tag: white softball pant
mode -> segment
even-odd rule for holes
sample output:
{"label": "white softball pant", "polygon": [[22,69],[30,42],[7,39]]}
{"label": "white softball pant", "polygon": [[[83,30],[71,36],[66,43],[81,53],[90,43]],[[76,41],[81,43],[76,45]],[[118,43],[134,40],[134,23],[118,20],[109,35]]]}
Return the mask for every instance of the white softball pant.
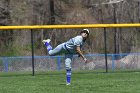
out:
{"label": "white softball pant", "polygon": [[65,65],[66,69],[71,69],[71,64],[73,56],[73,54],[71,54],[66,50],[64,48],[64,44],[66,43],[63,43],[57,46],[57,47],[52,50],[49,51],[49,55],[52,56],[60,54],[65,54]]}

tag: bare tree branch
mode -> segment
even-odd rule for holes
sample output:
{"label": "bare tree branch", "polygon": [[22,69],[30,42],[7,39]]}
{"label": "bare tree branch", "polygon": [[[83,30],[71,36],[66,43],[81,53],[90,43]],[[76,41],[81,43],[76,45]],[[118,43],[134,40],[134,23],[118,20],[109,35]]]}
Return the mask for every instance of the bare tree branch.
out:
{"label": "bare tree branch", "polygon": [[93,4],[89,6],[96,6],[109,4],[117,4],[118,3],[128,1],[126,0],[110,0],[109,2],[105,2],[98,4]]}

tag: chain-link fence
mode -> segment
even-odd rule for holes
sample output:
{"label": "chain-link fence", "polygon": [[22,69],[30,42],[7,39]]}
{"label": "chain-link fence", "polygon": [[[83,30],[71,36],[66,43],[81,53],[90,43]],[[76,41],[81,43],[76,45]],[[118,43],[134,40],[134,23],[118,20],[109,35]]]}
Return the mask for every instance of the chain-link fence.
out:
{"label": "chain-link fence", "polygon": [[[139,63],[140,54],[136,53],[132,53],[134,54],[108,54],[108,58],[107,63],[108,61],[107,67],[108,65],[108,70],[112,72],[113,71],[139,71],[140,67],[140,61]],[[32,71],[32,57],[1,57],[0,60],[1,64],[0,69],[1,72],[28,72]],[[95,72],[105,72],[106,66],[105,62],[105,58],[104,54],[89,54],[85,56],[90,60],[90,62],[85,64],[82,60],[76,56],[75,56],[73,61],[72,64],[72,68],[74,71],[78,71],[85,70],[85,71],[89,70]],[[39,73],[39,72],[46,71],[61,71],[65,70],[65,68],[64,57],[62,56],[48,57],[50,56],[35,56],[35,62],[34,67],[35,65],[35,71]],[[121,58],[117,60],[115,58],[116,56]]]}
{"label": "chain-link fence", "polygon": [[[114,38],[116,34],[115,31],[112,31],[113,28],[101,29],[103,28],[93,29],[90,29],[90,36],[86,43],[84,45],[82,50],[83,50],[86,56],[89,61],[89,63],[85,64],[83,60],[76,55],[74,57],[72,64],[72,68],[74,71],[78,71],[82,70],[86,71],[88,70],[98,72],[100,71],[105,73],[107,68],[110,71],[139,71],[140,65],[139,38],[139,31],[135,30],[135,28],[121,28],[120,32],[119,30],[118,32],[119,38]],[[35,35],[39,33],[39,31],[34,31],[33,29],[33,44],[34,52],[32,52],[31,41],[31,36],[30,31],[24,32],[29,33],[27,36],[29,38],[28,43],[24,43],[24,39],[27,39],[21,34],[14,34],[17,31],[13,31],[13,35],[12,37],[12,33],[6,36],[11,37],[10,42],[6,44],[2,41],[3,43],[1,49],[2,53],[1,51],[0,64],[0,70],[3,72],[20,72],[18,71],[25,72],[32,72],[34,67],[35,72],[50,71],[61,71],[65,70],[65,65],[64,61],[65,57],[62,55],[52,56],[48,56],[46,48],[40,39],[40,41],[39,42],[38,38],[39,37]],[[76,36],[80,31],[82,29],[53,29],[51,34],[47,36],[43,39],[49,38],[48,37],[52,39],[51,43],[54,47],[61,43],[62,43],[68,40],[72,37]],[[63,33],[68,33],[70,32],[76,34],[74,35],[70,35],[69,33],[69,37],[62,36]],[[106,31],[106,50],[105,48],[105,44],[104,31]],[[54,37],[53,34],[58,32],[61,32],[61,34],[55,34],[58,35]],[[106,61],[105,54],[105,49],[107,52],[107,59]],[[1,31],[1,33],[7,33],[7,31]],[[32,53],[34,53],[34,59],[32,59]],[[31,62],[34,61],[34,64]],[[67,40],[63,40],[63,38],[65,39]],[[106,62],[107,60],[107,64],[106,66]],[[48,32],[50,31],[49,29]]]}

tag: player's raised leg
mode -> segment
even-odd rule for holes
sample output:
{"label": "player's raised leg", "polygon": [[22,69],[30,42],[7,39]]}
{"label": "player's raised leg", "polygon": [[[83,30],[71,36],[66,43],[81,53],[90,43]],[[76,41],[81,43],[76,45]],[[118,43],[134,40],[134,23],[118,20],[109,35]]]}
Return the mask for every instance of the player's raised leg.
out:
{"label": "player's raised leg", "polygon": [[48,39],[46,40],[44,40],[42,41],[47,48],[48,52],[51,50],[52,50],[52,46],[50,45],[50,41],[52,40]]}
{"label": "player's raised leg", "polygon": [[48,39],[46,40],[44,40],[42,41],[47,48],[48,52],[48,53],[50,56],[54,56],[60,54],[68,52],[63,48],[64,44],[65,43],[59,44],[56,48],[55,46],[54,50],[50,44],[50,41],[52,40]]}

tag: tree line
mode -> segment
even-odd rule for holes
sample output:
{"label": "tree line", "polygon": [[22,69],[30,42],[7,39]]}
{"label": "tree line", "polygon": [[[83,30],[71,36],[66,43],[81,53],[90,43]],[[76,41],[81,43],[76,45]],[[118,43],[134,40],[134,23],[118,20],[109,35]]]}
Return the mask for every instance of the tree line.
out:
{"label": "tree line", "polygon": [[[4,25],[2,26],[9,25],[44,25],[67,24],[86,24],[109,23],[139,23],[140,21],[140,2],[139,2],[135,0],[111,0],[115,2],[110,2],[110,0],[102,1],[104,0],[21,0],[1,0],[0,3],[0,25]],[[124,53],[137,52],[139,49],[140,44],[139,43],[140,29],[135,27],[133,28],[113,28],[107,29],[107,52],[110,53]],[[31,38],[30,32],[31,31],[27,30],[22,29],[24,30],[14,30],[0,31],[0,49],[1,53],[0,54],[1,56],[24,55],[30,55]],[[48,37],[52,39],[53,45],[54,46],[58,45],[58,44],[63,42],[76,35],[79,34],[82,28],[80,29],[40,29],[34,30],[35,54],[38,55],[43,55],[45,54],[45,50],[43,44],[40,42],[44,39],[48,38]],[[104,53],[104,29],[100,29],[94,28],[95,29],[90,29],[91,33],[90,36],[85,45],[84,50],[85,53]],[[116,2],[119,1],[121,2]]]}

